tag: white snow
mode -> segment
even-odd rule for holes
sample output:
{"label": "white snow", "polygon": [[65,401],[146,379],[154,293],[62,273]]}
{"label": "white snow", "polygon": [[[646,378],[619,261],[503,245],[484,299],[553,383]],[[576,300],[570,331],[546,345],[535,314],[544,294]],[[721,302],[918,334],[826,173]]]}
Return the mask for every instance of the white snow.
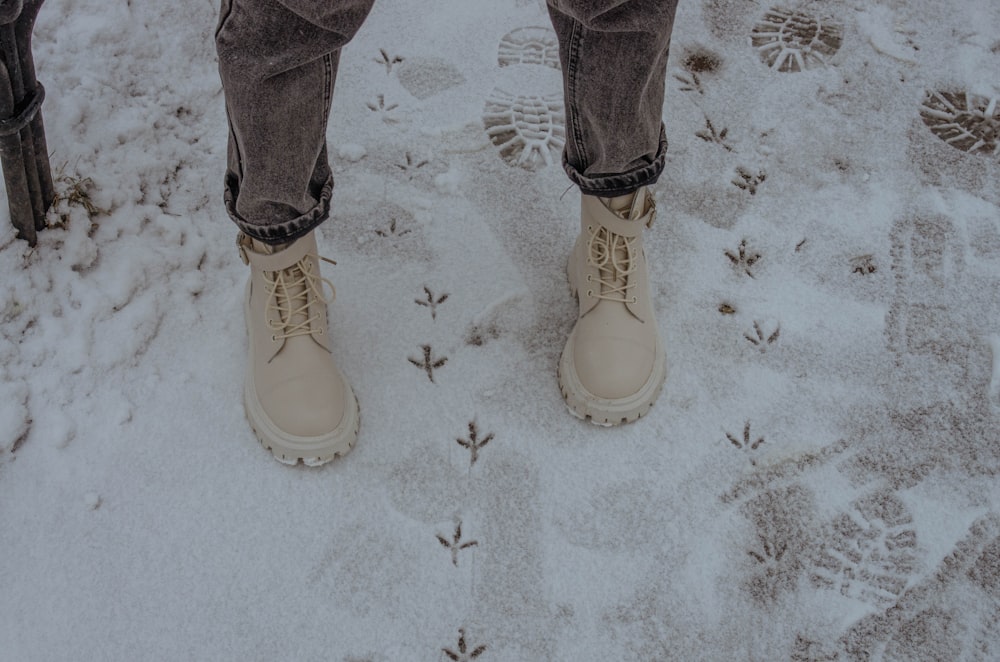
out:
{"label": "white snow", "polygon": [[908,30],[902,25],[893,25],[894,13],[890,7],[883,5],[876,5],[866,9],[860,9],[856,15],[857,24],[862,33],[866,35],[872,47],[879,53],[909,64],[917,64],[913,39],[915,31]]}
{"label": "white snow", "polygon": [[[990,0],[797,3],[787,8],[842,28],[836,51],[816,58],[785,48],[782,62],[802,62],[804,71],[771,70],[749,38],[771,5],[733,0],[681,1],[667,81],[668,169],[655,187],[660,213],[645,242],[670,369],[665,390],[647,418],[623,428],[600,429],[569,416],[556,385],[556,363],[577,311],[565,281],[565,261],[577,231],[578,200],[559,164],[559,144],[540,141],[501,157],[501,105],[520,95],[539,108],[561,93],[558,71],[543,64],[498,65],[499,45],[509,33],[544,35],[549,20],[539,0],[381,0],[342,58],[328,134],[336,185],[333,215],[318,237],[339,297],[330,310],[337,357],[360,399],[363,425],[355,451],[320,470],[282,466],[258,445],[244,418],[241,397],[246,341],[240,301],[246,276],[222,202],[227,130],[213,43],[218,1],[46,0],[33,37],[38,77],[46,85],[45,124],[60,197],[34,250],[15,238],[0,194],[0,653],[0,660],[334,660],[338,662],[472,659],[499,661],[867,659],[1000,659],[997,612],[1000,559],[1000,151],[996,150],[1000,82],[1000,6]],[[932,92],[985,102],[960,117],[933,104]],[[447,361],[433,377],[409,363],[426,346]]]}
{"label": "white snow", "polygon": [[994,407],[1000,407],[1000,335],[995,334],[989,337],[990,346],[992,353],[992,372],[989,387],[988,395]]}
{"label": "white snow", "polygon": [[342,159],[348,162],[355,163],[359,161],[367,155],[367,150],[361,145],[354,143],[349,143],[338,146],[337,151],[337,155]]}

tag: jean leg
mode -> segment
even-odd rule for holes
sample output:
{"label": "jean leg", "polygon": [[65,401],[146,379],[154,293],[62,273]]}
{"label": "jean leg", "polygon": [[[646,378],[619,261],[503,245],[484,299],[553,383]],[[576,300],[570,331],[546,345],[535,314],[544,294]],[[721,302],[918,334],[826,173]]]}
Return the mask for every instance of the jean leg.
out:
{"label": "jean leg", "polygon": [[586,194],[610,197],[625,194],[656,181],[664,169],[667,144],[662,119],[667,60],[677,0],[548,0],[549,14],[560,43],[560,57],[563,71],[567,126],[567,138],[563,156],[563,165],[569,177]]}
{"label": "jean leg", "polygon": [[227,170],[225,178],[225,197],[228,214],[247,235],[269,243],[288,242],[307,233],[328,218],[333,182],[327,156],[326,129],[341,47],[351,39],[367,15],[375,0],[224,0],[215,39],[230,131]]}

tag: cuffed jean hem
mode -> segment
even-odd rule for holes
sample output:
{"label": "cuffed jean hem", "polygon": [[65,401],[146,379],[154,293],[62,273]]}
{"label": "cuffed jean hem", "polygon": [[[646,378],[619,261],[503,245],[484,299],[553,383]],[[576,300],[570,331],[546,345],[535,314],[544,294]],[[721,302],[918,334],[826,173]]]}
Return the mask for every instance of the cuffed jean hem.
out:
{"label": "cuffed jean hem", "polygon": [[624,173],[584,175],[575,167],[569,163],[565,150],[562,159],[564,169],[570,180],[578,186],[583,194],[605,197],[614,197],[631,193],[642,187],[656,183],[665,168],[665,162],[668,145],[664,128],[661,123],[659,143],[656,155],[651,163]]}
{"label": "cuffed jean hem", "polygon": [[240,230],[250,237],[268,244],[279,244],[293,241],[311,232],[329,217],[334,182],[332,176],[327,179],[322,188],[316,205],[306,213],[292,219],[278,223],[260,224],[251,223],[240,217],[236,211],[236,193],[231,185],[227,184],[224,197],[227,211],[231,219],[236,223]]}

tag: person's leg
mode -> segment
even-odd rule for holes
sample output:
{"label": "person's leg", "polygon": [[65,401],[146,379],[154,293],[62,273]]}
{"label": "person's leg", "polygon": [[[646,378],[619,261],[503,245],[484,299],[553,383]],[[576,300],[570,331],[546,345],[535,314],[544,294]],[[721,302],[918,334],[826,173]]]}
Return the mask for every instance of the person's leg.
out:
{"label": "person's leg", "polygon": [[560,43],[568,133],[562,162],[569,177],[581,190],[581,231],[569,262],[570,285],[579,298],[579,317],[559,361],[559,385],[572,413],[601,425],[613,425],[637,419],[649,410],[659,393],[666,375],[665,352],[656,324],[641,232],[653,222],[655,206],[647,187],[655,182],[663,171],[667,144],[661,119],[668,53],[677,0],[548,0],[550,16]]}
{"label": "person's leg", "polygon": [[559,40],[563,74],[567,125],[564,166],[570,178],[586,194],[610,197],[625,194],[656,181],[664,167],[666,143],[662,122],[662,113],[667,61],[677,0],[548,0],[550,16]]}
{"label": "person's leg", "polygon": [[239,228],[238,245],[241,259],[252,268],[243,303],[250,345],[243,396],[247,417],[262,444],[283,462],[319,465],[347,452],[355,443],[360,417],[353,391],[332,359],[324,287],[313,229],[328,218],[333,181],[327,160],[326,129],[340,49],[352,37],[369,11],[373,0],[223,0],[216,42],[230,128],[228,167],[224,181],[227,212]]}
{"label": "person's leg", "polygon": [[351,39],[363,21],[375,0],[224,0],[215,37],[230,129],[228,168],[225,181],[227,210],[240,229],[249,236],[271,244],[291,241],[308,233],[327,218],[333,183],[326,152],[326,129],[341,47]]}

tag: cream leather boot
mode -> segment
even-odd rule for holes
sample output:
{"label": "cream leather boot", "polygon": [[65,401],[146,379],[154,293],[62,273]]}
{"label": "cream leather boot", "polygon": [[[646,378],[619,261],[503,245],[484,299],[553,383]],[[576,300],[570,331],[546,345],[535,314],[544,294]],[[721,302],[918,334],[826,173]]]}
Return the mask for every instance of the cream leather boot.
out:
{"label": "cream leather boot", "polygon": [[655,203],[647,188],[633,194],[610,199],[583,195],[581,205],[581,232],[569,261],[568,273],[571,290],[579,299],[579,317],[560,359],[559,370],[560,389],[573,415],[600,425],[610,426],[632,421],[646,414],[661,390],[666,376],[665,355],[652,305],[648,273],[642,242],[642,230],[652,225],[655,214]]}
{"label": "cream leather boot", "polygon": [[[318,466],[348,452],[355,443],[360,421],[358,405],[352,390],[332,359],[326,307],[335,294],[332,284],[320,275],[319,258],[314,233],[310,233],[277,251],[240,233],[237,242],[241,257],[252,269],[247,285],[244,308],[249,338],[249,354],[244,389],[246,415],[261,444],[283,463],[296,464],[300,459],[308,466]],[[327,300],[323,291],[324,284],[330,287],[331,297]]]}

